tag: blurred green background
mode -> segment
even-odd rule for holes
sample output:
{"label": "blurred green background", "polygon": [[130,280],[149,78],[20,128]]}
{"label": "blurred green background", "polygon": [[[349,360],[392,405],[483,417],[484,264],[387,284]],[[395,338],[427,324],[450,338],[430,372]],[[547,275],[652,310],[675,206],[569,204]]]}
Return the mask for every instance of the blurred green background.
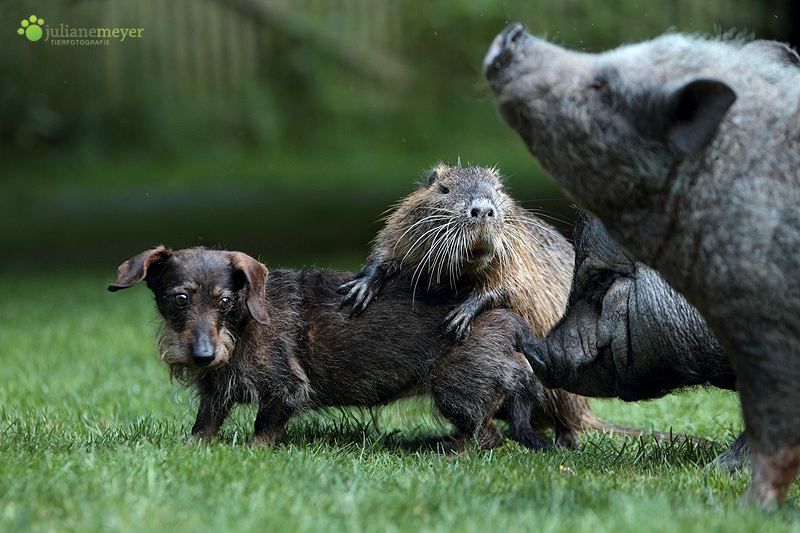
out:
{"label": "blurred green background", "polygon": [[[493,37],[513,20],[525,23],[531,32],[573,48],[595,51],[652,37],[670,29],[713,35],[735,30],[796,43],[797,1],[715,0],[648,1],[544,0],[176,0],[34,1],[4,0],[0,5],[0,252],[0,271],[42,271],[88,267],[113,273],[117,263],[160,242],[176,248],[198,245],[239,249],[261,258],[270,266],[359,268],[383,211],[410,190],[426,169],[440,160],[498,166],[507,175],[512,194],[524,205],[546,215],[567,233],[572,214],[568,203],[542,172],[512,131],[500,121],[481,75],[481,61]],[[101,46],[32,42],[16,31],[33,14],[48,28],[143,28],[140,38],[115,39]]]}

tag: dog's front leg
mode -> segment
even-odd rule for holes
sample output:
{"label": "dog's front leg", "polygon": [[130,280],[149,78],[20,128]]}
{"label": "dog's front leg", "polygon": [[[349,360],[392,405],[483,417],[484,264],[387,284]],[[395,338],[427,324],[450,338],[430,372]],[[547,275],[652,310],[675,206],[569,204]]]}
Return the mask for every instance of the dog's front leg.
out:
{"label": "dog's front leg", "polygon": [[277,398],[272,397],[263,399],[260,403],[254,426],[254,432],[248,444],[253,445],[271,445],[277,443],[281,436],[285,425],[293,414],[293,410],[289,407],[281,400]]}
{"label": "dog's front leg", "polygon": [[193,442],[211,442],[216,436],[220,428],[230,411],[230,403],[220,402],[213,394],[203,391],[200,395],[200,404],[196,420],[191,432],[192,434]]}

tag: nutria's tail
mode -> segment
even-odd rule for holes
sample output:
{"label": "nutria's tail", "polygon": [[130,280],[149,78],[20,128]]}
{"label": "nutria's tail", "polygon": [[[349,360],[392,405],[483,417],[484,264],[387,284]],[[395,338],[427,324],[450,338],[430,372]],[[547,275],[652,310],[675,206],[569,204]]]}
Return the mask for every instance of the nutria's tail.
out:
{"label": "nutria's tail", "polygon": [[683,442],[687,441],[691,442],[695,445],[707,448],[713,448],[722,446],[721,444],[709,439],[693,437],[678,433],[658,431],[652,431],[641,428],[630,427],[609,422],[602,419],[589,409],[587,404],[587,409],[581,413],[581,431],[593,430],[605,433],[613,433],[622,435],[639,437],[640,436],[649,437],[670,442]]}

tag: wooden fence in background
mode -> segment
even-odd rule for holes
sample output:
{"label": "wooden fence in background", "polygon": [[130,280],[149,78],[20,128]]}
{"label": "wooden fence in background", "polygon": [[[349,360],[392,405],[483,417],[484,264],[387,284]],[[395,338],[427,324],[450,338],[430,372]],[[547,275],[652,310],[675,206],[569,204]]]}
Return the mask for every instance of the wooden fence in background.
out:
{"label": "wooden fence in background", "polygon": [[125,98],[127,87],[136,87],[140,77],[157,82],[148,85],[155,93],[150,97],[168,102],[184,102],[189,99],[202,105],[237,94],[242,88],[255,82],[260,71],[259,63],[268,52],[270,34],[282,35],[314,49],[324,59],[352,72],[355,78],[368,80],[389,90],[397,89],[409,79],[410,71],[401,58],[403,19],[399,3],[385,0],[107,0],[74,3],[59,15],[64,19],[73,21],[73,25],[95,23],[103,27],[129,27],[144,28],[141,39],[104,47],[104,77],[110,98]]}

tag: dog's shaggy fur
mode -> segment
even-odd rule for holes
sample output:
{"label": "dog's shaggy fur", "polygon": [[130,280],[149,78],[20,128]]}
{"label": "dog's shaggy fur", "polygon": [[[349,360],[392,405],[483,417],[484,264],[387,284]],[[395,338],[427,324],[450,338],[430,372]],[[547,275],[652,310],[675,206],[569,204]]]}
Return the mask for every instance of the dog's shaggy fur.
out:
{"label": "dog's shaggy fur", "polygon": [[295,414],[310,409],[339,406],[377,406],[400,397],[424,392],[431,395],[440,413],[455,426],[456,432],[445,444],[445,449],[460,449],[468,439],[475,439],[482,449],[498,445],[501,435],[493,421],[494,416],[507,420],[512,438],[535,450],[551,446],[531,428],[531,410],[541,402],[541,389],[519,348],[533,336],[525,321],[513,311],[499,308],[476,316],[470,337],[463,343],[455,346],[436,331],[440,323],[457,302],[434,293],[413,301],[408,283],[390,283],[362,315],[351,320],[341,309],[337,287],[354,278],[354,274],[285,270],[269,273],[265,266],[246,254],[197,248],[175,251],[160,246],[140,254],[119,266],[117,282],[109,286],[111,291],[127,288],[145,279],[164,321],[160,334],[159,353],[175,378],[199,391],[200,405],[192,433],[196,439],[213,440],[235,402],[258,405],[252,442],[266,444],[277,442],[287,421]]}

